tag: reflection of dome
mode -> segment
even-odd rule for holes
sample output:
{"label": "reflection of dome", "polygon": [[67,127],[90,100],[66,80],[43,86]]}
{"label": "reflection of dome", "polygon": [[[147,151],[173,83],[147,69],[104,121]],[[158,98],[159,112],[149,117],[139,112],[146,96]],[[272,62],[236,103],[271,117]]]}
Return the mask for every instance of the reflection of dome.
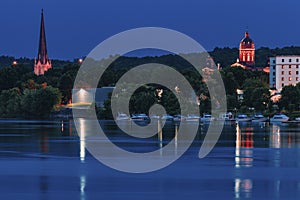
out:
{"label": "reflection of dome", "polygon": [[245,36],[242,40],[241,43],[243,45],[252,45],[254,43],[253,40],[249,37],[249,33],[247,32],[246,31]]}

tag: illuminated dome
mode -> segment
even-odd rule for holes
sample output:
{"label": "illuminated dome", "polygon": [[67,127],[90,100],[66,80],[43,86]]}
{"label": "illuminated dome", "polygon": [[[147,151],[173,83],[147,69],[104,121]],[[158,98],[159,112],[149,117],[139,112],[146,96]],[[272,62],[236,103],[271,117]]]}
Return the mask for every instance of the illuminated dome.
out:
{"label": "illuminated dome", "polygon": [[248,30],[247,32],[246,30],[245,36],[240,43],[239,52],[239,57],[240,63],[246,66],[247,67],[253,67],[255,63],[255,45],[253,41],[249,36]]}
{"label": "illuminated dome", "polygon": [[249,33],[247,31],[245,34],[245,37],[242,39],[241,44],[242,45],[248,46],[249,44],[250,48],[252,44],[254,44],[253,40],[249,37]]}

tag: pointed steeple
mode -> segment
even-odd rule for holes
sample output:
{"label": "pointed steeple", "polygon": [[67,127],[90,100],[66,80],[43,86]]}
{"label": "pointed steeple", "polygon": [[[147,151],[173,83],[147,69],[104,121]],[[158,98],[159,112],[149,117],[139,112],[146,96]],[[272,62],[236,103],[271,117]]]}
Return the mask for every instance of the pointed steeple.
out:
{"label": "pointed steeple", "polygon": [[42,61],[40,62],[43,64],[45,64],[48,59],[47,51],[46,40],[45,30],[44,19],[43,8],[42,10],[41,18],[40,33],[39,46],[38,55],[38,59]]}
{"label": "pointed steeple", "polygon": [[52,67],[51,62],[48,57],[46,41],[45,27],[44,18],[44,13],[42,8],[41,18],[40,31],[39,46],[38,53],[38,57],[36,61],[35,59],[34,73],[37,75],[43,75],[45,71],[46,71]]}

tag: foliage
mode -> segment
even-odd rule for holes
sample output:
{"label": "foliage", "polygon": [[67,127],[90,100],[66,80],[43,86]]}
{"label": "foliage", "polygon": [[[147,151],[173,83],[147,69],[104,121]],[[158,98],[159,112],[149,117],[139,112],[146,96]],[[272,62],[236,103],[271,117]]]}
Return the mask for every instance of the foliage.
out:
{"label": "foliage", "polygon": [[21,102],[22,108],[23,111],[26,116],[39,117],[45,117],[49,116],[50,112],[54,110],[55,110],[55,106],[60,103],[61,99],[61,95],[59,90],[50,86],[49,86],[45,88],[35,89],[31,90],[27,89],[24,91],[24,95]]}
{"label": "foliage", "polygon": [[[44,76],[36,76],[33,72],[33,59],[23,58],[16,59],[8,56],[0,56],[0,116],[5,117],[16,117],[21,115],[25,116],[44,117],[48,115],[56,104],[60,102],[60,98],[63,104],[67,104],[70,100],[74,81],[78,70],[80,66],[76,61],[68,61],[52,60],[53,68],[47,71]],[[230,67],[231,64],[235,62],[238,55],[238,48],[216,48],[209,53],[216,63],[220,63],[222,67],[221,75],[223,79],[227,96],[227,106],[229,110],[240,109],[247,111],[250,107],[254,107],[256,111],[263,111],[273,112],[272,107],[273,106],[269,100],[268,81],[268,74],[261,71],[251,71],[236,67]],[[215,97],[210,97],[208,89],[203,77],[185,60],[178,55],[168,55],[138,58],[140,57],[118,57],[108,68],[104,73],[99,82],[98,86],[114,86],[119,79],[129,70],[137,66],[148,63],[157,63],[172,67],[185,76],[195,91],[197,97],[191,97],[191,94],[187,94],[181,91],[181,95],[194,100],[197,98],[200,100],[200,107],[201,113],[208,112],[215,100]],[[166,88],[155,85],[148,85],[139,88],[130,99],[130,112],[135,113],[142,112],[146,114],[154,103],[158,103],[165,107],[169,114],[178,114],[180,109],[187,109],[193,101],[185,100],[181,108],[175,94]],[[256,50],[256,67],[266,67],[269,56],[283,55],[300,54],[300,47],[288,47],[272,49],[263,47]],[[282,93],[282,98],[278,104],[279,109],[285,109],[291,112],[299,109],[300,84],[296,86],[288,86],[283,88]],[[103,118],[112,118],[109,98],[104,104],[104,108],[97,108],[97,112]],[[244,102],[237,102],[237,89],[244,89]],[[165,89],[160,100],[155,95],[155,91],[158,87]],[[117,57],[112,57],[102,62],[108,62]],[[15,59],[18,64],[12,67],[12,63]],[[148,76],[157,76],[154,72]],[[87,71],[86,75],[94,76]],[[175,84],[177,80],[169,80]],[[93,61],[95,65],[98,62]]]}
{"label": "foliage", "polygon": [[0,94],[0,103],[1,101],[0,108],[0,116],[3,117],[15,117],[19,116],[21,108],[21,100],[22,96],[20,90],[17,88],[11,88],[13,89],[6,90],[2,90]]}
{"label": "foliage", "polygon": [[291,85],[283,87],[282,91],[281,92],[282,97],[281,98],[279,103],[279,107],[282,109],[285,109],[289,111],[290,112],[294,111],[297,108],[299,108],[300,102],[299,96],[300,96],[299,84],[296,86]]}

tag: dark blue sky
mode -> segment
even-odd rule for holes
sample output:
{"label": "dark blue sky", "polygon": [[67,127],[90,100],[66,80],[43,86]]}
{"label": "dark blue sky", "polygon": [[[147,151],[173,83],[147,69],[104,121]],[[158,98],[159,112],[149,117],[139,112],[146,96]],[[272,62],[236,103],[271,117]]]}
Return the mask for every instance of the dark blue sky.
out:
{"label": "dark blue sky", "polygon": [[244,34],[246,28],[248,25],[250,34],[257,47],[266,46],[271,47],[300,46],[300,10],[300,0],[254,0],[250,1],[242,0],[128,0],[2,0],[0,4],[0,21],[1,25],[0,32],[0,55],[9,55],[19,57],[35,57],[37,53],[41,8],[45,9],[45,17],[48,51],[50,58],[69,59],[86,55],[97,45],[106,38],[122,31],[133,28],[149,26],[155,26],[173,29],[184,33],[195,39],[207,49],[211,50],[215,47],[237,47]]}

